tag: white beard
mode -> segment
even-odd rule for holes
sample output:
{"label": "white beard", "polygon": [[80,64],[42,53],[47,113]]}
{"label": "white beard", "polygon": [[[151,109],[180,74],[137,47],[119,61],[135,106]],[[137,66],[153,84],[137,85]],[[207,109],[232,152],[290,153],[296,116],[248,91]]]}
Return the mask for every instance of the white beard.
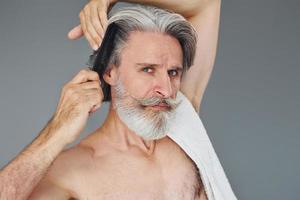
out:
{"label": "white beard", "polygon": [[130,129],[145,140],[153,140],[160,139],[166,136],[169,129],[169,125],[168,121],[174,117],[176,109],[180,102],[170,99],[166,101],[172,105],[171,110],[165,111],[157,110],[145,109],[146,107],[139,103],[138,99],[130,95],[125,90],[120,80],[119,80],[115,88],[116,95],[115,102],[113,106],[117,113],[119,117],[127,126]]}

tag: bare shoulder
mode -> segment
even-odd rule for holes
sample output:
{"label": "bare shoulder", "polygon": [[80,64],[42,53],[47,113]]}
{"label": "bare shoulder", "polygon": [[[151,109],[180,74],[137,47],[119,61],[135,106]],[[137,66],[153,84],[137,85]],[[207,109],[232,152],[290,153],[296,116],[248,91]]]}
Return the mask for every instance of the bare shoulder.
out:
{"label": "bare shoulder", "polygon": [[[49,178],[54,179],[62,183],[70,182],[69,181],[75,182],[82,178],[79,174],[82,173],[84,174],[84,171],[90,171],[93,166],[94,168],[95,156],[95,146],[97,146],[97,152],[98,152],[105,147],[104,143],[101,137],[100,138],[98,134],[92,133],[79,142],[81,143],[76,145],[71,148],[65,150],[56,158],[47,175]],[[101,155],[96,158],[101,158]],[[103,154],[105,154],[103,150]]]}
{"label": "bare shoulder", "polygon": [[29,199],[33,200],[36,199],[68,199],[75,196],[75,191],[74,189],[78,187],[76,184],[80,183],[80,177],[78,172],[88,166],[90,152],[91,150],[85,147],[79,146],[81,145],[77,145],[69,149],[62,151],[52,164],[45,175],[36,187],[31,194]]}
{"label": "bare shoulder", "polygon": [[87,146],[84,146],[79,144],[75,146],[62,152],[55,160],[52,166],[51,166],[47,175],[50,178],[62,180],[67,179],[76,179],[75,172],[79,170],[81,170],[87,167],[91,161],[92,149]]}

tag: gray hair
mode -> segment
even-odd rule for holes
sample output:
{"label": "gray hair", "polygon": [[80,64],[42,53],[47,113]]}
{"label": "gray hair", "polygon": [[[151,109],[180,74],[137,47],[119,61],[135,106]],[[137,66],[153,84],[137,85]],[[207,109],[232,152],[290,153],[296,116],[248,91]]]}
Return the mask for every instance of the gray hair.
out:
{"label": "gray hair", "polygon": [[196,48],[197,38],[196,32],[192,25],[183,17],[179,14],[155,7],[147,5],[135,4],[134,6],[126,7],[122,7],[116,10],[112,10],[108,15],[108,26],[104,37],[100,47],[90,58],[89,65],[92,66],[92,70],[97,71],[101,80],[104,97],[103,101],[111,101],[110,87],[103,79],[103,75],[108,66],[112,64],[119,66],[121,61],[120,58],[121,52],[128,40],[130,32],[134,31],[149,32],[157,32],[170,35],[177,39],[181,46],[183,54],[183,60],[182,62],[184,71],[188,70],[190,66],[192,66],[194,60]]}

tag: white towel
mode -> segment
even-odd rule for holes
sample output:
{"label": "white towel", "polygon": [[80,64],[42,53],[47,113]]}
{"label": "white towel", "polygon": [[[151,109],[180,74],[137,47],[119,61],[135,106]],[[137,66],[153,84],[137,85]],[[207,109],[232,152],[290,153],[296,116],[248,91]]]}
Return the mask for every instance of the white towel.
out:
{"label": "white towel", "polygon": [[235,200],[237,199],[233,191],[213,147],[199,116],[188,99],[180,92],[177,93],[177,98],[183,102],[179,105],[176,110],[176,114],[173,120],[170,121],[170,131],[168,135],[172,140],[176,142],[195,163],[199,170],[202,182],[203,182],[206,193],[209,200]]}

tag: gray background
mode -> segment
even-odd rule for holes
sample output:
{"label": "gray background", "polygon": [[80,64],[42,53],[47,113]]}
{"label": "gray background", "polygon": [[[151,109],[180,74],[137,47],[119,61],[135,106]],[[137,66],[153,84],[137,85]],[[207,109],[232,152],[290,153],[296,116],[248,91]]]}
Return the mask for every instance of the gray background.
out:
{"label": "gray background", "polygon": [[[214,70],[203,100],[201,117],[234,191],[239,199],[257,200],[278,199],[299,199],[300,161],[298,154],[300,147],[299,123],[300,97],[299,39],[300,31],[300,2],[295,0],[250,0],[223,0],[218,53]],[[50,1],[32,0],[0,0],[0,125],[1,129],[0,142],[0,167],[2,167],[23,149],[39,132],[50,118],[56,107],[62,86],[83,67],[91,51],[85,39],[71,42],[66,37],[68,30],[78,23],[78,13],[87,1],[55,0]],[[107,111],[107,104],[90,118],[84,135],[101,125]]]}

